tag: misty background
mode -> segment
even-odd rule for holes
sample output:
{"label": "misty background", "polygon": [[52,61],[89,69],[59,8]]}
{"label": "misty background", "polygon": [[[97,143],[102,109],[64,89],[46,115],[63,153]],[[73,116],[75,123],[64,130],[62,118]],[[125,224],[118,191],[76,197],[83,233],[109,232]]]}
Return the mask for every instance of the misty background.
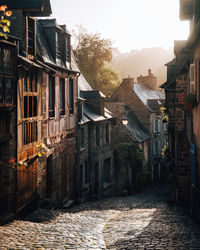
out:
{"label": "misty background", "polygon": [[120,74],[121,78],[125,78],[129,76],[134,78],[135,83],[136,82],[139,75],[148,75],[148,69],[151,69],[153,74],[157,77],[157,81],[159,85],[160,85],[166,81],[166,68],[165,64],[172,60],[174,57],[173,48],[152,47],[154,48],[144,48],[140,50],[131,50],[130,52],[122,53],[116,48],[113,49],[113,54],[112,67]]}

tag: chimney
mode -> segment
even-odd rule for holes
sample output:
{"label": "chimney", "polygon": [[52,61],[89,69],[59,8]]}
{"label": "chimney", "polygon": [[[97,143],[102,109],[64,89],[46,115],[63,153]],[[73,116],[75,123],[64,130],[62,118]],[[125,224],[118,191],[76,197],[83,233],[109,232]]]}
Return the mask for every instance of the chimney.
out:
{"label": "chimney", "polygon": [[134,83],[134,78],[131,78],[129,74],[128,78],[123,78],[123,84],[130,85],[131,87]]}
{"label": "chimney", "polygon": [[148,69],[148,76],[152,76],[151,69]]}

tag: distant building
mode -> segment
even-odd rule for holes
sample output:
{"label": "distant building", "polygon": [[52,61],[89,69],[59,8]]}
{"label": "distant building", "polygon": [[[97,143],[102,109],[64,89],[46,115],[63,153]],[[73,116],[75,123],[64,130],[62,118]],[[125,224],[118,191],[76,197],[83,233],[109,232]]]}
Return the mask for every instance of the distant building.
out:
{"label": "distant building", "polygon": [[164,105],[164,100],[165,96],[163,91],[159,91],[153,90],[144,84],[140,83],[134,83],[134,78],[125,78],[117,89],[113,94],[111,98],[112,101],[115,102],[121,101],[130,108],[130,109],[139,120],[147,132],[150,136],[148,147],[148,166],[152,173],[152,179],[156,180],[160,178],[161,174],[161,151],[164,146],[167,142],[167,126],[161,122],[161,116],[160,107]]}
{"label": "distant building", "polygon": [[111,112],[106,109],[104,102],[105,96],[99,91],[93,90],[81,73],[79,78],[78,85],[79,90],[78,93],[79,98],[78,111],[77,141],[76,160],[76,188],[77,200],[80,202],[112,196],[114,192],[114,161],[112,136],[113,134],[113,127],[115,123],[115,120]]}
{"label": "distant building", "polygon": [[157,78],[152,74],[151,69],[148,69],[148,74],[149,75],[145,76],[140,75],[138,78],[137,76],[137,82],[143,84],[148,87],[152,89],[153,90],[158,90],[157,82]]}

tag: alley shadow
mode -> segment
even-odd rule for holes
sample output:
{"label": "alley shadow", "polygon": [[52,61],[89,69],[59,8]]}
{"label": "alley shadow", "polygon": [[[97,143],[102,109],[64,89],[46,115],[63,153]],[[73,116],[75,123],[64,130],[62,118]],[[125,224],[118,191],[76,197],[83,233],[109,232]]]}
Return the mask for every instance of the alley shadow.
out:
{"label": "alley shadow", "polygon": [[104,210],[111,210],[124,211],[129,210],[135,208],[150,208],[158,203],[163,202],[167,202],[171,197],[171,187],[168,185],[156,185],[158,186],[153,186],[133,195],[125,196],[121,196],[101,199],[101,200],[85,202],[80,204],[81,205],[76,205],[66,210],[62,210],[63,212],[72,213],[77,213],[86,211],[91,210],[103,211]]}
{"label": "alley shadow", "polygon": [[102,211],[107,210],[126,211],[130,210],[134,208],[142,208],[142,209],[155,207],[156,206],[163,202],[167,202],[169,199],[171,194],[171,190],[170,186],[166,185],[157,185],[159,186],[154,186],[146,189],[136,194],[128,196],[124,196],[114,197],[103,199],[96,201],[91,201],[82,203],[79,205],[74,205],[70,208],[66,209],[44,208],[40,208],[33,212],[27,215],[23,215],[18,217],[18,219],[37,223],[49,223],[62,213],[72,213],[74,214],[82,212],[91,210]]}

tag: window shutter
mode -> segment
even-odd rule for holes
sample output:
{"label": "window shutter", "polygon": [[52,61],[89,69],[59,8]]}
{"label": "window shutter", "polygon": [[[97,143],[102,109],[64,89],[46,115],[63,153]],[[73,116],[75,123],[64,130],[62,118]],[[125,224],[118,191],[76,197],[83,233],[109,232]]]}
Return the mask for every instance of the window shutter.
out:
{"label": "window shutter", "polygon": [[158,124],[158,131],[160,134],[160,120],[157,120]]}
{"label": "window shutter", "polygon": [[153,127],[153,132],[156,133],[156,120],[154,120]]}

